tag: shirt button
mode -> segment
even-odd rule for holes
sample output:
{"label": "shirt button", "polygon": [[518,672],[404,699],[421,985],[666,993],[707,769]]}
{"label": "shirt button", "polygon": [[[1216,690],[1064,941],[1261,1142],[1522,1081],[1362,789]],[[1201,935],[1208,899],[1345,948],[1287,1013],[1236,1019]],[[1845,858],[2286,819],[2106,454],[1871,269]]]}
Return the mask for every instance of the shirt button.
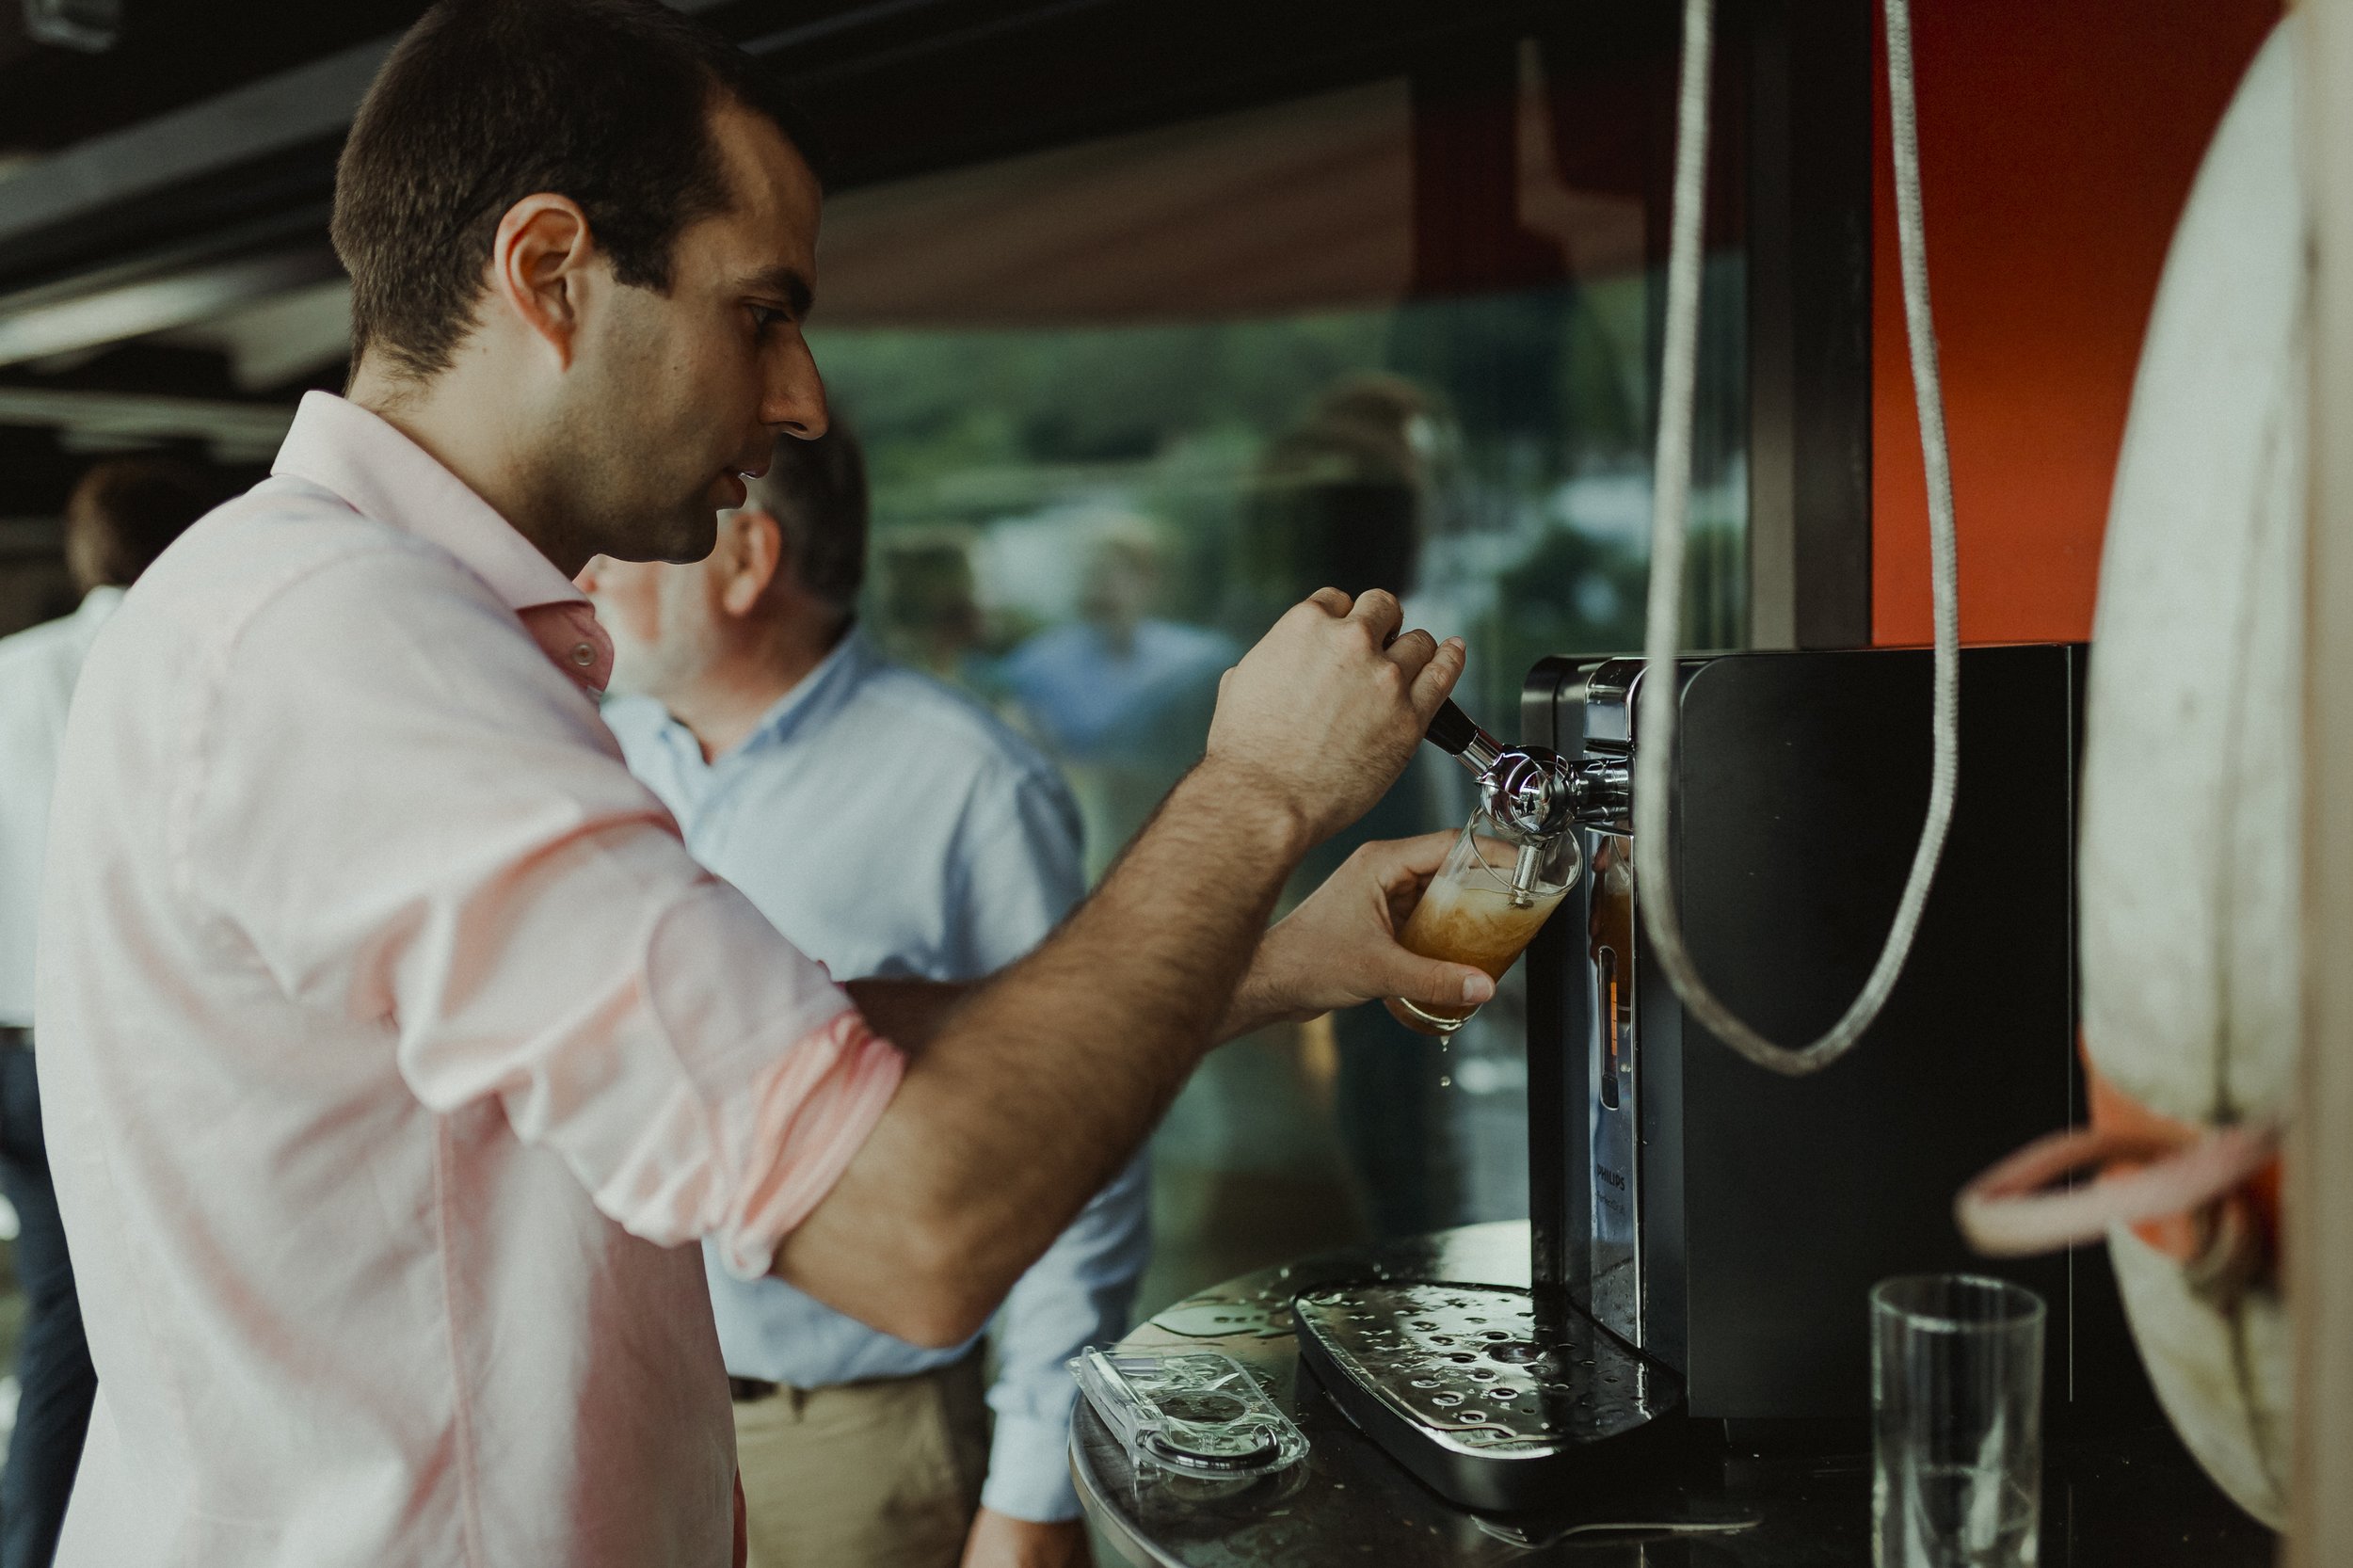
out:
{"label": "shirt button", "polygon": [[583,642],[574,646],[570,652],[570,661],[577,666],[584,669],[594,666],[597,658],[596,651],[590,643]]}

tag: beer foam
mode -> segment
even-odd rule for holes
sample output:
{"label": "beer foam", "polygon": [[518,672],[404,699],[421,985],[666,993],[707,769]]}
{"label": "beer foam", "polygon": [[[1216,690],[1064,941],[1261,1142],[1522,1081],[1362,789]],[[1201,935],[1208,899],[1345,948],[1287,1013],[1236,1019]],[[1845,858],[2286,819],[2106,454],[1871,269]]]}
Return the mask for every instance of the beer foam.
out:
{"label": "beer foam", "polygon": [[1566,889],[1533,896],[1527,904],[1515,904],[1507,888],[1440,878],[1433,884],[1414,912],[1400,938],[1401,945],[1420,955],[1474,965],[1499,980],[1558,905]]}

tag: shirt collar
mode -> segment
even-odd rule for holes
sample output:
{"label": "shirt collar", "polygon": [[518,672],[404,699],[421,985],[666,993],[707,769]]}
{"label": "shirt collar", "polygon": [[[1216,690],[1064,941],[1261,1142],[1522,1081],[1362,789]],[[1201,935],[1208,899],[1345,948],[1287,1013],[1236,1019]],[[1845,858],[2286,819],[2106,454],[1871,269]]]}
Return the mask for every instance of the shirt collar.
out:
{"label": "shirt collar", "polygon": [[452,553],[515,611],[550,604],[587,604],[586,596],[476,492],[392,424],[363,408],[333,394],[313,391],[305,394],[271,471],[320,486],[347,502],[362,515],[423,536]]}
{"label": "shirt collar", "polygon": [[855,624],[827,655],[761,716],[741,743],[727,755],[734,755],[783,742],[818,716],[836,706],[872,661],[872,650]]}

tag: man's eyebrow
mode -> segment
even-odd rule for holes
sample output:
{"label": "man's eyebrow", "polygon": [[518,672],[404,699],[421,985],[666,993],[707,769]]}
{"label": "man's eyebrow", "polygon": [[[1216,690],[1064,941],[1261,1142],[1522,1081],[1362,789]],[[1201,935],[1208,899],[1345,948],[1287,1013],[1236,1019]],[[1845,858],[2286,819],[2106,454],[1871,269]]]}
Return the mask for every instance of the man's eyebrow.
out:
{"label": "man's eyebrow", "polygon": [[763,292],[781,297],[794,319],[805,317],[813,307],[814,297],[813,286],[805,274],[795,267],[786,264],[766,269],[748,278],[743,286],[748,292]]}

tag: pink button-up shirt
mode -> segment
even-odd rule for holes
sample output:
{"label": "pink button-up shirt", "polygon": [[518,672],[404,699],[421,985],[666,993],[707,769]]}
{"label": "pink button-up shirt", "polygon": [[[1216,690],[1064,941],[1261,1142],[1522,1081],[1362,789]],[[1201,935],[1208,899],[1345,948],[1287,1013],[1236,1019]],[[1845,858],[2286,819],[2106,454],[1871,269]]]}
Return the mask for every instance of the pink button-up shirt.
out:
{"label": "pink button-up shirt", "polygon": [[101,1388],[59,1559],[67,1566],[725,1565],[730,1549],[731,1418],[697,1248],[707,1237],[747,1276],[825,1192],[881,1113],[903,1067],[823,972],[686,854],[665,811],[629,774],[591,699],[610,649],[573,586],[481,499],[394,428],[348,402],[311,393],[266,483],[197,524],[133,589],[87,664],[63,749],[45,889],[37,1024],[48,1139]]}

